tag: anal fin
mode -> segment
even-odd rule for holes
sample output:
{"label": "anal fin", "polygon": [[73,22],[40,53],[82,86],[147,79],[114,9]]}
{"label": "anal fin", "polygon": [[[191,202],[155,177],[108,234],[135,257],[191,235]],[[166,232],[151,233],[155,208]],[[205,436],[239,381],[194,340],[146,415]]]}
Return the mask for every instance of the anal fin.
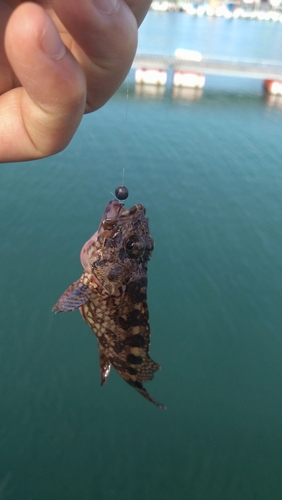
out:
{"label": "anal fin", "polygon": [[110,372],[111,364],[108,359],[106,355],[103,351],[99,345],[99,357],[100,363],[101,381],[101,385],[102,387],[107,380]]}

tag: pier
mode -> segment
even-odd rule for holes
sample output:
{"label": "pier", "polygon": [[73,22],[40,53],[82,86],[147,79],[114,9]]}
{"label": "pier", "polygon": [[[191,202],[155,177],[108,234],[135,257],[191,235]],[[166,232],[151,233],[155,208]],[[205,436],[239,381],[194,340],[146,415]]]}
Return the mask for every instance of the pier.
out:
{"label": "pier", "polygon": [[182,60],[174,56],[164,55],[142,54],[137,54],[132,65],[132,69],[142,69],[146,70],[153,69],[159,71],[167,71],[188,73],[210,75],[219,75],[223,76],[259,79],[263,80],[282,81],[282,63],[269,61],[229,59],[217,57],[217,58],[206,57],[203,55],[201,61],[186,60]]}

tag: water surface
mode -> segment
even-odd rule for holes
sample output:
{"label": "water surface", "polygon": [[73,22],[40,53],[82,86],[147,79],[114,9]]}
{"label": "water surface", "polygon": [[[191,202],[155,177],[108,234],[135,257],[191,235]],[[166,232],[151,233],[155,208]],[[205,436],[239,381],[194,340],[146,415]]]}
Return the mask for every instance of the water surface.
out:
{"label": "water surface", "polygon": [[[282,320],[281,301],[282,263],[281,250],[282,184],[281,155],[282,110],[266,104],[257,81],[245,87],[232,79],[226,88],[218,79],[209,82],[201,99],[172,98],[170,90],[158,97],[136,90],[129,82],[129,101],[124,86],[100,112],[85,117],[73,141],[63,153],[41,161],[1,165],[0,228],[1,323],[0,336],[1,396],[0,425],[0,497],[6,500],[146,499],[275,500],[281,499],[282,445]],[[100,388],[97,346],[94,336],[78,313],[52,315],[52,306],[66,287],[80,276],[79,252],[84,242],[96,229],[111,192],[121,182],[123,166],[130,195],[127,206],[141,201],[146,206],[156,247],[149,265],[149,303],[152,333],[151,356],[164,368],[147,387],[152,395],[167,405],[167,411],[162,411],[150,404],[131,388],[113,371],[105,387]],[[183,15],[179,20],[195,31],[200,24],[203,38],[211,36],[210,19],[193,19]],[[155,37],[163,37],[163,23],[171,26],[170,33],[176,38],[170,14],[160,19],[150,14],[147,26],[154,25]],[[278,25],[252,22],[263,40]],[[243,20],[238,26],[237,43],[241,44],[247,24]]]}

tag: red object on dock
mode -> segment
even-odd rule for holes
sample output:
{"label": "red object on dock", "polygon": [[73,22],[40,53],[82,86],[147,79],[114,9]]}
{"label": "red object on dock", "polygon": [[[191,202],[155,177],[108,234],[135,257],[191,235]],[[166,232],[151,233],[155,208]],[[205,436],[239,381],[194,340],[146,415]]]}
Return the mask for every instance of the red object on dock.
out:
{"label": "red object on dock", "polygon": [[264,87],[267,92],[272,95],[282,95],[282,81],[280,80],[264,80]]}

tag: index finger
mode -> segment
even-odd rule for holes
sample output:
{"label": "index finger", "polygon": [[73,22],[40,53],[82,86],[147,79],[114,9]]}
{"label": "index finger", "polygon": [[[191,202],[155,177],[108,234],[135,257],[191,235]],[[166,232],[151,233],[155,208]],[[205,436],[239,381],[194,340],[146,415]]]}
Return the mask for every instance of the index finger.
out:
{"label": "index finger", "polygon": [[87,84],[87,102],[86,111],[94,111],[104,104],[114,94],[125,78],[131,66],[135,54],[137,43],[137,23],[134,15],[123,0],[85,0],[78,2],[74,0],[53,0],[54,11],[65,29],[61,34],[64,42],[69,48],[84,71]]}
{"label": "index finger", "polygon": [[134,15],[136,19],[138,26],[139,27],[143,21],[148,11],[151,4],[152,0],[125,0],[129,8],[130,8]]}

